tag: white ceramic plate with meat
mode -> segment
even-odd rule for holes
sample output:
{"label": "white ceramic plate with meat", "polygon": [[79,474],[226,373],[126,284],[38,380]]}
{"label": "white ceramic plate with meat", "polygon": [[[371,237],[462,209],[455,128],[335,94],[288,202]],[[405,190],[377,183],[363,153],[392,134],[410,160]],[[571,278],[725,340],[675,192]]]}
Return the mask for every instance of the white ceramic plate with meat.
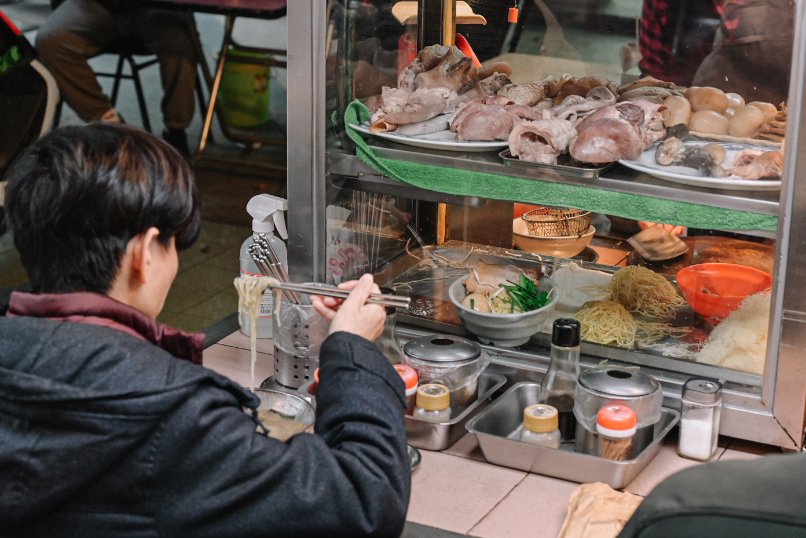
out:
{"label": "white ceramic plate with meat", "polygon": [[[656,145],[642,153],[637,160],[619,160],[621,164],[635,170],[646,173],[661,179],[686,185],[724,190],[769,191],[781,190],[781,179],[761,179],[755,180],[722,178],[703,176],[700,170],[688,167],[675,165],[665,166],[658,164],[655,159]],[[726,148],[725,162],[723,166],[730,166],[739,152],[748,149],[762,151],[770,151],[769,147],[744,144],[720,143]],[[685,145],[704,145],[710,142],[688,141]]]}
{"label": "white ceramic plate with meat", "polygon": [[478,152],[497,150],[508,146],[508,141],[458,141],[454,132],[446,130],[430,134],[411,136],[400,135],[392,131],[372,133],[367,125],[351,125],[356,131],[390,141],[424,149],[430,149],[447,151]]}

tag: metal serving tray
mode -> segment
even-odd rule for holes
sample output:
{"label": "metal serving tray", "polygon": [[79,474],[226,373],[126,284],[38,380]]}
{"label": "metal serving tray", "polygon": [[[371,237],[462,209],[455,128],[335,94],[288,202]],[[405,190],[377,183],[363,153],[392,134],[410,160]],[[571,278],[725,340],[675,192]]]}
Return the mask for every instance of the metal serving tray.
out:
{"label": "metal serving tray", "polygon": [[661,419],[655,427],[654,439],[637,458],[623,461],[614,461],[573,451],[573,443],[565,444],[558,450],[521,442],[519,438],[522,425],[522,415],[524,407],[538,402],[539,384],[531,382],[522,382],[514,385],[491,405],[467,424],[467,430],[475,434],[485,458],[495,464],[581,483],[594,482],[604,482],[617,489],[623,488],[631,482],[656,455],[664,438],[677,423],[680,417],[679,411],[663,407]]}
{"label": "metal serving tray", "polygon": [[505,149],[498,154],[507,166],[552,174],[557,174],[568,177],[587,179],[594,179],[599,177],[601,173],[613,166],[615,162],[607,163],[598,167],[591,164],[584,163],[580,163],[574,160],[567,154],[561,154],[558,158],[558,163],[554,165],[536,162],[524,161],[512,156],[509,149]]}
{"label": "metal serving tray", "polygon": [[424,421],[409,415],[405,416],[406,430],[409,444],[420,449],[440,451],[450,447],[466,433],[465,424],[488,404],[506,382],[506,376],[484,372],[480,374],[478,385],[478,398],[461,412],[447,422],[435,423]]}

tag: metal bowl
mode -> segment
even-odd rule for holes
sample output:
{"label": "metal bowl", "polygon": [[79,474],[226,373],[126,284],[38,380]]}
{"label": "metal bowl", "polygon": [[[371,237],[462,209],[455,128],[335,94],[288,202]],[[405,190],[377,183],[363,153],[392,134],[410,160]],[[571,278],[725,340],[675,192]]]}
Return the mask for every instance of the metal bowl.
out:
{"label": "metal bowl", "polygon": [[[283,416],[294,420],[302,424],[304,427],[303,431],[312,431],[313,426],[315,419],[315,411],[313,406],[309,402],[299,395],[279,390],[267,389],[257,389],[254,391],[260,400],[258,411],[273,411]],[[272,428],[269,426],[269,436],[286,440],[272,434]]]}

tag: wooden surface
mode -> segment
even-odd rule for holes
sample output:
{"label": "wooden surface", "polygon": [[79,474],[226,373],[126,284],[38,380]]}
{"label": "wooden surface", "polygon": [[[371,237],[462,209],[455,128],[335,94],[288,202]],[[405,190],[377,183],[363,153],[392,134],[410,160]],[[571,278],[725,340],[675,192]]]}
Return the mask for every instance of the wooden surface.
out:
{"label": "wooden surface", "polygon": [[[418,5],[418,1],[400,1],[392,7],[392,13],[401,25],[417,24]],[[486,19],[481,15],[474,13],[472,7],[464,1],[459,1],[456,5],[456,24],[477,24],[486,25]]]}
{"label": "wooden surface", "polygon": [[538,80],[550,75],[558,76],[565,73],[577,76],[591,76],[606,77],[614,81],[620,81],[622,73],[621,66],[613,64],[603,64],[569,59],[518,53],[506,53],[488,60],[485,64],[489,64],[502,61],[508,62],[513,68],[511,79],[513,83],[523,83]]}

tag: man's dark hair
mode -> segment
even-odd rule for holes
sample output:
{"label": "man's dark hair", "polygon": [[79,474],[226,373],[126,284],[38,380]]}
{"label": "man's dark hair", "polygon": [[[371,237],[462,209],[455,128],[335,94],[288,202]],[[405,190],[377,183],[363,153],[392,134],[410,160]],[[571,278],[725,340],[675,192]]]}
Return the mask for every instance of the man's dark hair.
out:
{"label": "man's dark hair", "polygon": [[159,230],[158,242],[166,246],[174,236],[177,249],[188,248],[198,237],[201,223],[199,194],[190,168],[184,158],[165,142],[146,132],[123,125],[96,123],[81,127],[62,127],[43,137],[24,152],[9,172],[5,203],[14,240],[34,291],[55,293],[77,291],[108,292],[119,270],[121,260],[130,239],[153,226]]}

